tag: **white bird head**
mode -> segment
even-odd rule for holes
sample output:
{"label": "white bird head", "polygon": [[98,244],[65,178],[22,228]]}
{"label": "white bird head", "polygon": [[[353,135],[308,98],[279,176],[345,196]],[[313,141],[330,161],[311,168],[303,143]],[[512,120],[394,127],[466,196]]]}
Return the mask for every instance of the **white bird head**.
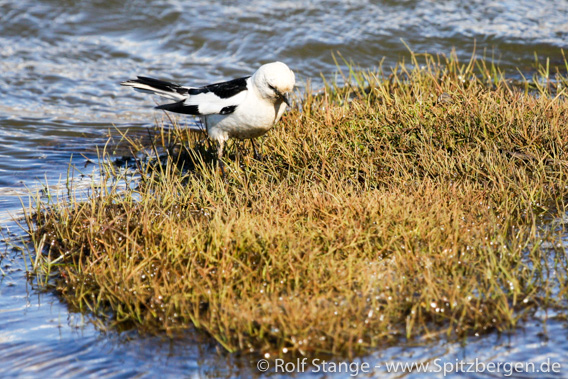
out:
{"label": "white bird head", "polygon": [[281,62],[273,62],[261,66],[252,77],[253,82],[263,98],[270,100],[275,103],[279,101],[283,101],[290,105],[289,101],[285,96],[285,94],[291,92],[295,84],[295,76],[292,70],[285,64]]}

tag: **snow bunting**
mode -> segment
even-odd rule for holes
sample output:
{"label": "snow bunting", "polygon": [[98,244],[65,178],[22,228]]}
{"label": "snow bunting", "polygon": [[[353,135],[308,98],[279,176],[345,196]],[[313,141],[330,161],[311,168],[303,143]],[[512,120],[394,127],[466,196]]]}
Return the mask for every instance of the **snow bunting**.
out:
{"label": "snow bunting", "polygon": [[295,84],[295,76],[292,70],[285,64],[281,62],[273,62],[261,66],[252,76],[244,77],[224,82],[198,87],[183,86],[164,81],[141,76],[137,79],[125,81],[122,85],[132,87],[137,90],[155,94],[176,102],[158,106],[155,108],[178,113],[199,116],[208,136],[218,144],[217,156],[224,175],[222,159],[224,144],[229,138],[246,139],[251,139],[254,151],[255,157],[259,157],[252,139],[263,135],[277,123],[286,109],[286,105],[290,106],[290,102],[286,95],[292,91]]}

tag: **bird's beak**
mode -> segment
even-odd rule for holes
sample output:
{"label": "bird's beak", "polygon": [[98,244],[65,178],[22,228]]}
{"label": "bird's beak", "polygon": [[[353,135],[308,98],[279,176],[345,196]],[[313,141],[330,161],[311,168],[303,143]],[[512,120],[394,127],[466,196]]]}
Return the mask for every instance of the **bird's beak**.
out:
{"label": "bird's beak", "polygon": [[283,94],[279,91],[274,88],[273,88],[278,97],[279,97],[290,107],[291,107],[291,103],[287,96]]}

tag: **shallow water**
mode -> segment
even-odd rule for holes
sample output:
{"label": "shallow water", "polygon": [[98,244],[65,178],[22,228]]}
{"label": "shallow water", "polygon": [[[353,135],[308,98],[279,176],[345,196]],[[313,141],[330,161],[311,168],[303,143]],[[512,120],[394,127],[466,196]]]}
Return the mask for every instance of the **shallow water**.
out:
{"label": "shallow water", "polygon": [[[417,0],[399,1],[218,1],[140,0],[112,1],[0,1],[0,224],[4,235],[14,243],[22,234],[10,219],[18,216],[21,195],[26,203],[28,190],[47,186],[55,190],[63,188],[71,160],[87,176],[76,179],[87,187],[95,171],[84,163],[97,157],[96,146],[102,146],[114,129],[142,132],[163,116],[153,110],[154,99],[119,86],[118,82],[142,74],[186,84],[199,85],[252,73],[260,64],[275,60],[285,61],[296,73],[301,90],[309,77],[317,89],[320,73],[329,78],[337,70],[331,52],[339,52],[365,69],[376,67],[383,58],[387,68],[409,54],[402,38],[414,51],[449,54],[454,47],[461,60],[469,59],[475,47],[478,54],[494,58],[510,75],[517,75],[516,67],[527,76],[533,72],[534,56],[549,57],[552,65],[562,65],[561,49],[568,45],[568,2],[562,0],[500,1]],[[100,334],[90,321],[71,311],[50,293],[36,293],[25,280],[23,259],[0,242],[0,371],[5,376],[32,376],[39,373],[49,376],[109,376],[240,376],[256,375],[255,362],[218,354],[214,346],[205,346],[188,334],[187,338],[169,341],[123,333]],[[446,362],[475,357],[489,361],[557,359],[568,364],[567,326],[561,321],[548,321],[548,332],[543,334],[537,317],[512,337],[490,335],[469,341],[467,345],[447,344],[383,349],[364,359],[372,362],[443,358]]]}

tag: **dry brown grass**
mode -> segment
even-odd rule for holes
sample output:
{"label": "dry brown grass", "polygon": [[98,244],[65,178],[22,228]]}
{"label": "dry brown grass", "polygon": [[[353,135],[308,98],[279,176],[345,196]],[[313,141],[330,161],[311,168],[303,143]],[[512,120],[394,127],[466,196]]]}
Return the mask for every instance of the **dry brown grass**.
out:
{"label": "dry brown grass", "polygon": [[224,183],[208,153],[183,129],[164,130],[156,135],[156,150],[171,152],[159,162],[148,158],[135,169],[137,185],[126,191],[116,183],[131,181],[132,174],[105,163],[103,180],[87,201],[52,199],[29,211],[28,224],[38,252],[34,271],[40,278],[53,277],[57,292],[73,306],[107,317],[115,323],[132,323],[144,331],[173,333],[195,325],[230,351],[256,352],[273,356],[331,354],[351,356],[404,337],[411,339],[444,335],[453,338],[492,330],[509,330],[538,307],[566,307],[566,253],[561,241],[568,188],[568,104],[560,83],[567,83],[562,75],[546,82],[544,70],[534,80],[515,87],[479,60],[465,64],[422,55],[423,69],[416,60],[412,69],[402,63],[391,72],[351,72],[344,86],[329,85],[319,94],[306,93],[297,108],[289,112],[264,141],[265,160],[255,162],[239,143],[227,159],[228,179]]}

